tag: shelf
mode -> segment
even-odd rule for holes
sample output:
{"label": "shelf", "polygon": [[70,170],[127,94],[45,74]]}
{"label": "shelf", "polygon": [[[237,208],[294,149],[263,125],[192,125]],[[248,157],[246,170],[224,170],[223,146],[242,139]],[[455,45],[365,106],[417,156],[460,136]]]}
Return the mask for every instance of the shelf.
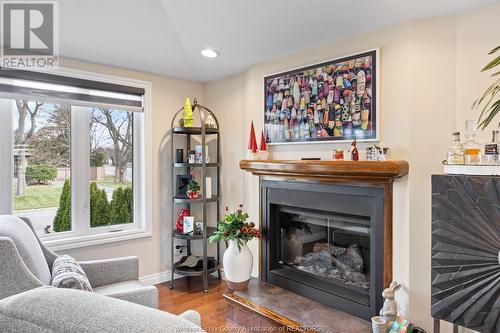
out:
{"label": "shelf", "polygon": [[174,197],[174,202],[177,203],[201,203],[205,201],[206,202],[215,202],[219,201],[219,197],[217,196],[212,196],[212,197],[205,200],[203,200],[203,198],[192,199],[186,198],[182,198]]}
{"label": "shelf", "polygon": [[401,160],[379,161],[343,161],[321,160],[240,160],[240,169],[250,172],[255,175],[269,177],[277,177],[291,179],[332,182],[353,183],[351,182],[391,183],[397,178],[407,175],[409,168],[408,162]]}
{"label": "shelf", "polygon": [[[174,238],[181,239],[192,240],[196,240],[203,239],[203,235],[199,235],[185,234],[182,233],[177,230],[174,230]],[[214,234],[217,229],[218,228],[212,227],[208,227],[207,225],[207,238],[213,234]]]}
{"label": "shelf", "polygon": [[[202,128],[200,127],[174,127],[171,131],[175,134],[184,134],[197,135],[201,135],[202,133]],[[205,133],[208,134],[217,134],[219,133],[219,129],[215,128],[205,128]]]}
{"label": "shelf", "polygon": [[476,175],[500,175],[500,165],[457,165],[443,164],[443,172],[446,174],[455,174]]}
{"label": "shelf", "polygon": [[[197,167],[202,167],[202,163],[174,163],[174,167],[179,168],[191,167],[189,168]],[[206,167],[219,167],[220,165],[220,163],[206,163]]]}
{"label": "shelf", "polygon": [[[181,260],[175,263],[173,267],[175,273],[180,275],[191,276],[200,276],[204,274],[203,268],[176,267],[182,262],[182,258]],[[218,270],[219,270],[220,264],[218,260],[214,260],[214,267],[208,268],[207,270],[207,274],[210,274]]]}

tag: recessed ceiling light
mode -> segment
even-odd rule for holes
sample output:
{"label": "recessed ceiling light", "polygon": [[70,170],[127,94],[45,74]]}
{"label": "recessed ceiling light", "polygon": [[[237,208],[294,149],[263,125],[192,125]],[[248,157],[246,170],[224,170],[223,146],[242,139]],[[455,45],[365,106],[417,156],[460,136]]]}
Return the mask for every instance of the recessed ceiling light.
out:
{"label": "recessed ceiling light", "polygon": [[210,58],[214,58],[218,56],[219,54],[219,52],[213,49],[207,48],[202,50],[201,49],[201,54],[205,57]]}

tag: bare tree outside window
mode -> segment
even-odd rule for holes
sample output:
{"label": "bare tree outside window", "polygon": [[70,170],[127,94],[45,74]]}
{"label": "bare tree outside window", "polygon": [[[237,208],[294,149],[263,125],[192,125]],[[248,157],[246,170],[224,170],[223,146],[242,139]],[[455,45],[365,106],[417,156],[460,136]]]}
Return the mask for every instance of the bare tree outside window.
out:
{"label": "bare tree outside window", "polygon": [[91,144],[94,151],[99,147],[107,147],[110,154],[110,158],[114,164],[115,170],[114,174],[115,182],[126,184],[126,173],[128,164],[131,163],[133,155],[133,113],[107,109],[93,109],[91,113],[91,135],[93,136]]}
{"label": "bare tree outside window", "polygon": [[[35,226],[35,230],[38,234],[72,231],[71,194],[71,173],[72,105],[45,103],[20,99],[13,101],[13,148],[14,170],[13,175],[14,214],[31,218]],[[134,219],[133,204],[133,154],[134,116],[132,112],[111,109],[89,108],[89,134],[90,154],[89,158],[90,198],[90,223],[92,227],[97,227],[117,224],[132,223]]]}
{"label": "bare tree outside window", "polygon": [[[13,176],[14,214],[29,218],[34,224],[36,233],[46,233],[62,231],[69,231],[71,227],[70,210],[62,208],[71,206],[66,201],[70,203],[71,145],[71,106],[25,100],[15,100],[13,110],[14,172]],[[65,186],[67,190],[66,200],[61,202],[61,196]],[[64,219],[60,216],[64,215]]]}
{"label": "bare tree outside window", "polygon": [[90,205],[90,227],[98,227],[107,225],[133,223],[133,194],[132,190],[133,182],[133,113],[128,111],[94,108],[90,114],[90,168],[91,172]]}
{"label": "bare tree outside window", "polygon": [[[17,147],[17,153],[18,151],[16,172],[17,176],[17,186],[16,195],[25,195],[27,187],[26,177],[25,175],[28,164],[27,158],[28,142],[35,132],[37,126],[36,119],[38,113],[43,105],[43,103],[36,102],[34,103],[30,103],[25,100],[15,100],[18,114],[17,123],[17,130],[14,136],[14,143]],[[29,115],[29,125],[27,123],[27,119]],[[27,124],[29,127],[27,131]]]}

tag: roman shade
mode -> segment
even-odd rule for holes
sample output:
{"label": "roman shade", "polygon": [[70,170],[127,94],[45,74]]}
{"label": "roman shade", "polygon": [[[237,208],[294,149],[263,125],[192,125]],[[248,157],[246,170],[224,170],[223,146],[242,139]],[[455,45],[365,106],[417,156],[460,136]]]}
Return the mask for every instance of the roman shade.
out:
{"label": "roman shade", "polygon": [[139,87],[132,85],[125,85],[47,73],[21,70],[16,70],[0,67],[0,97],[17,99],[24,98],[32,100],[83,106],[96,106],[108,108],[115,108],[139,112],[143,112],[143,97],[145,92],[144,88]]}

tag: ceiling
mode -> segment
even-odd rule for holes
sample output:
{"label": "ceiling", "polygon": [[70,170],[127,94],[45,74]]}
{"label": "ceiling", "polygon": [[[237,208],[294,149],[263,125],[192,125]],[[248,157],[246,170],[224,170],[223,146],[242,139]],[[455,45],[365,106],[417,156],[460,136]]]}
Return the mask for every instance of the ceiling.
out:
{"label": "ceiling", "polygon": [[[219,79],[242,71],[254,64],[286,55],[304,49],[399,22],[420,18],[453,14],[495,2],[500,0],[84,0],[61,0],[59,4],[60,18],[60,55],[64,57],[174,77],[204,82]],[[199,50],[211,46],[220,52],[220,57],[213,59],[203,58]]]}

